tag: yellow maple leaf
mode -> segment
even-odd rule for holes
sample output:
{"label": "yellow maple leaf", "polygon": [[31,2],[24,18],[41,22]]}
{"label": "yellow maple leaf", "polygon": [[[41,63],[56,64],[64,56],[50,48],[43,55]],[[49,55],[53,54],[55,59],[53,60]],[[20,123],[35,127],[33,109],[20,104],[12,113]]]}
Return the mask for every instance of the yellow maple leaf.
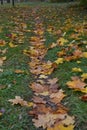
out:
{"label": "yellow maple leaf", "polygon": [[87,52],[83,52],[82,57],[87,58]]}
{"label": "yellow maple leaf", "polygon": [[74,67],[76,68],[72,68],[72,71],[75,72],[82,72],[82,69],[80,68]]}
{"label": "yellow maple leaf", "polygon": [[12,48],[14,48],[18,46],[19,45],[15,45],[11,42],[9,42],[9,46]]}
{"label": "yellow maple leaf", "polygon": [[83,89],[82,88],[81,92],[86,93],[87,93],[87,87]]}
{"label": "yellow maple leaf", "polygon": [[70,125],[66,127],[67,126],[64,126],[61,124],[58,126],[59,130],[74,130],[74,125]]}
{"label": "yellow maple leaf", "polygon": [[61,46],[65,45],[63,44],[69,41],[68,40],[63,38],[62,36],[61,38],[57,40],[57,44]]}
{"label": "yellow maple leaf", "polygon": [[57,64],[62,64],[64,60],[63,58],[59,58],[54,62]]}
{"label": "yellow maple leaf", "polygon": [[32,102],[27,102],[28,106],[29,107],[31,107],[35,104]]}
{"label": "yellow maple leaf", "polygon": [[86,79],[87,79],[87,73],[83,73],[81,76],[83,81]]}
{"label": "yellow maple leaf", "polygon": [[44,75],[40,75],[39,77],[41,80],[41,78],[45,79],[49,76]]}
{"label": "yellow maple leaf", "polygon": [[54,125],[54,127],[48,127],[47,130],[74,130],[74,125],[70,125],[66,127],[67,126],[63,126],[63,124],[58,124]]}

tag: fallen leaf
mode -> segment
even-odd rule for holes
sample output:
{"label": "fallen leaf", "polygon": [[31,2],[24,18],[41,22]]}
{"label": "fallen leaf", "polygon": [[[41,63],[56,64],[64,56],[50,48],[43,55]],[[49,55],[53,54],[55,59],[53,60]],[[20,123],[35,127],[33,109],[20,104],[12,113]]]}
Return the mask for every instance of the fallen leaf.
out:
{"label": "fallen leaf", "polygon": [[82,57],[87,58],[87,52],[83,52]]}
{"label": "fallen leaf", "polygon": [[15,70],[15,73],[18,74],[23,74],[24,72],[24,70],[20,70],[19,69]]}
{"label": "fallen leaf", "polygon": [[72,68],[72,71],[75,72],[82,72],[82,69],[80,68],[74,67],[76,68]]}
{"label": "fallen leaf", "polygon": [[87,73],[83,73],[81,76],[82,80],[85,81],[83,80],[87,79]]}
{"label": "fallen leaf", "polygon": [[86,88],[84,88],[87,84],[85,83],[80,79],[78,78],[80,77],[75,77],[77,76],[73,77],[72,76],[72,81],[69,81],[65,84],[67,84],[69,88],[73,88],[78,91],[81,91],[85,89]]}
{"label": "fallen leaf", "polygon": [[5,85],[0,85],[0,90],[3,89],[7,88],[6,87]]}
{"label": "fallen leaf", "polygon": [[72,117],[68,115],[66,115],[65,119],[62,121],[63,125],[70,126],[68,125],[73,125],[75,123],[74,116]]}
{"label": "fallen leaf", "polygon": [[56,78],[52,78],[54,79],[48,79],[48,82],[47,83],[51,85],[53,85],[57,83],[58,81],[58,79]]}
{"label": "fallen leaf", "polygon": [[45,128],[44,129],[52,126],[52,124],[53,126],[56,121],[58,117],[58,119],[64,119],[65,115],[59,114],[53,114],[48,112],[47,114],[39,115],[38,114],[38,119],[35,119],[31,120],[35,123],[34,124],[37,128],[41,127]]}
{"label": "fallen leaf", "polygon": [[45,79],[49,77],[45,75],[40,75],[39,78],[42,79],[42,78]]}
{"label": "fallen leaf", "polygon": [[64,126],[61,124],[57,124],[55,125],[54,126],[54,127],[47,128],[47,130],[74,130],[74,125]]}
{"label": "fallen leaf", "polygon": [[5,46],[6,42],[5,41],[0,39],[0,46]]}
{"label": "fallen leaf", "polygon": [[12,48],[14,48],[18,46],[19,45],[16,45],[11,42],[9,42],[9,46]]}
{"label": "fallen leaf", "polygon": [[82,96],[79,98],[84,101],[87,101],[87,94],[86,94]]}
{"label": "fallen leaf", "polygon": [[64,60],[63,58],[59,58],[53,62],[57,63],[55,64],[61,64],[65,61]]}
{"label": "fallen leaf", "polygon": [[9,99],[8,101],[12,103],[12,105],[19,104],[22,106],[28,106],[28,102],[24,100],[19,96],[15,96],[15,99]]}
{"label": "fallen leaf", "polygon": [[68,40],[63,38],[64,37],[62,37],[58,39],[57,42],[58,45],[63,46],[67,41],[68,43]]}

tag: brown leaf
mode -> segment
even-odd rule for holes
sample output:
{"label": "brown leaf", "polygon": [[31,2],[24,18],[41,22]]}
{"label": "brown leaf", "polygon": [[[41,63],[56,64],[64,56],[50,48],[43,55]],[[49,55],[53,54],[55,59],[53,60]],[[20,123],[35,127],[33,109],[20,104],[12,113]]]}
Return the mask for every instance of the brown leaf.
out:
{"label": "brown leaf", "polygon": [[50,126],[54,125],[55,122],[57,118],[62,119],[64,119],[65,115],[58,114],[60,115],[56,114],[53,114],[48,112],[47,114],[39,115],[38,114],[38,119],[33,119],[34,125],[38,128],[42,126],[44,129],[48,127],[52,127]]}
{"label": "brown leaf", "polygon": [[32,99],[34,103],[42,103],[43,104],[47,102],[43,100],[44,99],[38,96],[34,96],[33,99]]}
{"label": "brown leaf", "polygon": [[58,81],[58,79],[56,78],[52,78],[54,79],[48,79],[48,82],[47,83],[51,85],[53,85],[57,83]]}
{"label": "brown leaf", "polygon": [[46,90],[48,89],[45,87],[45,86],[38,83],[33,82],[29,87],[33,89],[32,90],[36,92],[37,93],[41,93]]}
{"label": "brown leaf", "polygon": [[84,89],[84,88],[87,84],[83,82],[80,78],[75,76],[76,77],[72,77],[72,81],[69,81],[65,84],[67,84],[69,88],[74,88],[76,90],[80,91]]}
{"label": "brown leaf", "polygon": [[28,105],[27,101],[23,100],[20,96],[15,96],[15,99],[9,99],[8,101],[12,103],[12,105],[19,104],[22,106],[28,106]]}
{"label": "brown leaf", "polygon": [[15,73],[18,74],[23,74],[24,72],[24,70],[17,69],[16,71],[15,69]]}
{"label": "brown leaf", "polygon": [[79,98],[84,101],[87,101],[87,94],[86,94],[82,96]]}
{"label": "brown leaf", "polygon": [[63,92],[62,88],[61,91],[60,89],[57,93],[53,93],[50,95],[51,101],[57,104],[58,103],[66,96]]}

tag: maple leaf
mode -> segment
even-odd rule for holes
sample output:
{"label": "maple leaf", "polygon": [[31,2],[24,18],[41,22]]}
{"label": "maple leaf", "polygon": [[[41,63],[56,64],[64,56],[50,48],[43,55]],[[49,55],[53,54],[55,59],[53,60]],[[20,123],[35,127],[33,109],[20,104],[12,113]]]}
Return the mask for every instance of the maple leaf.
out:
{"label": "maple leaf", "polygon": [[87,94],[86,94],[82,96],[79,98],[84,101],[87,101]]}
{"label": "maple leaf", "polygon": [[43,103],[43,104],[47,102],[43,100],[44,99],[38,96],[34,96],[32,100],[33,100],[34,103]]}
{"label": "maple leaf", "polygon": [[78,78],[80,77],[72,77],[72,81],[69,81],[65,84],[67,84],[69,88],[74,88],[76,90],[81,91],[85,89],[86,88],[84,88],[87,84],[85,83],[80,79]]}
{"label": "maple leaf", "polygon": [[53,93],[50,95],[51,101],[55,103],[59,103],[66,95],[64,94],[62,89],[60,89],[57,93]]}
{"label": "maple leaf", "polygon": [[44,86],[38,83],[34,82],[28,87],[33,88],[31,89],[37,93],[41,93],[47,90],[47,87]]}
{"label": "maple leaf", "polygon": [[22,70],[17,69],[18,70],[15,70],[16,75],[17,74],[21,74],[25,72]]}
{"label": "maple leaf", "polygon": [[54,127],[50,127],[46,129],[49,130],[74,130],[74,125],[64,126],[62,125],[64,124],[55,124]]}
{"label": "maple leaf", "polygon": [[63,58],[59,58],[55,61],[53,61],[57,64],[62,64],[64,60]]}
{"label": "maple leaf", "polygon": [[72,68],[72,71],[75,72],[82,72],[82,69],[80,68],[74,67],[76,68]]}
{"label": "maple leaf", "polygon": [[68,40],[63,38],[64,37],[62,37],[58,39],[57,42],[58,45],[63,46],[64,44],[64,43],[68,42]]}
{"label": "maple leaf", "polygon": [[87,58],[87,52],[83,52],[82,57]]}
{"label": "maple leaf", "polygon": [[59,130],[74,130],[75,125],[74,127],[74,125],[70,125],[66,127],[67,126],[63,126],[62,124],[58,126],[59,128]]}
{"label": "maple leaf", "polygon": [[0,40],[0,46],[5,46],[6,42],[4,40]]}
{"label": "maple leaf", "polygon": [[72,117],[68,115],[67,114],[65,118],[62,122],[63,124],[67,126],[72,125],[75,123],[74,117]]}
{"label": "maple leaf", "polygon": [[27,24],[25,23],[21,23],[22,28],[25,29],[27,28]]}
{"label": "maple leaf", "polygon": [[51,49],[57,46],[57,44],[56,43],[52,43],[49,47],[48,49],[50,49],[51,47]]}
{"label": "maple leaf", "polygon": [[38,119],[34,119],[31,121],[33,121],[35,126],[38,128],[42,126],[43,128],[52,127],[50,126],[54,125],[55,122],[57,118],[60,119],[64,119],[65,117],[65,113],[64,115],[60,114],[53,114],[48,112],[48,113],[42,115],[38,115]]}
{"label": "maple leaf", "polygon": [[1,57],[0,60],[0,66],[2,66],[4,61],[6,60],[6,55],[5,57]]}
{"label": "maple leaf", "polygon": [[82,80],[85,81],[83,80],[87,79],[87,73],[83,73],[81,76]]}
{"label": "maple leaf", "polygon": [[22,106],[28,106],[28,105],[27,101],[25,101],[19,96],[15,96],[15,99],[10,99],[7,101],[12,102],[12,105],[19,104]]}
{"label": "maple leaf", "polygon": [[53,85],[57,83],[58,81],[58,79],[56,78],[52,78],[54,79],[48,79],[48,82],[47,83],[51,85]]}
{"label": "maple leaf", "polygon": [[14,48],[18,46],[19,45],[16,45],[11,42],[9,42],[9,46],[12,48]]}
{"label": "maple leaf", "polygon": [[49,77],[45,75],[40,75],[39,78],[42,79],[42,78],[45,79]]}

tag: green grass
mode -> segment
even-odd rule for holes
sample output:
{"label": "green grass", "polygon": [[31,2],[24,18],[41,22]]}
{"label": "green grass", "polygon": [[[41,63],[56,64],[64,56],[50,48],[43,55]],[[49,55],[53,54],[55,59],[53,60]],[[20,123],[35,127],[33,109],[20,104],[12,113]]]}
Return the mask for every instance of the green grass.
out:
{"label": "green grass", "polygon": [[[32,123],[31,118],[31,117],[28,113],[31,108],[23,107],[22,107],[18,105],[12,106],[10,102],[8,102],[8,100],[13,98],[16,96],[21,96],[24,100],[29,101],[31,101],[32,93],[31,89],[29,89],[29,84],[33,79],[33,78],[29,70],[29,66],[28,64],[30,60],[30,58],[23,54],[23,50],[29,48],[30,42],[30,37],[33,36],[32,30],[34,29],[33,17],[31,13],[34,8],[36,7],[38,8],[37,13],[38,16],[42,19],[45,30],[45,32],[44,36],[46,40],[45,44],[48,48],[51,43],[56,42],[56,41],[59,37],[61,37],[54,33],[59,29],[63,30],[62,31],[62,33],[66,32],[65,38],[69,40],[68,44],[73,40],[69,37],[74,31],[75,27],[80,23],[82,26],[84,22],[87,22],[86,11],[83,11],[82,8],[76,7],[78,8],[67,6],[67,4],[59,4],[58,7],[54,4],[46,3],[39,4],[41,3],[34,4],[31,3],[27,4],[16,5],[18,6],[14,8],[8,8],[8,6],[7,5],[1,8],[0,9],[0,27],[2,27],[2,31],[0,34],[0,39],[6,40],[6,45],[0,48],[3,49],[7,48],[7,52],[3,56],[1,53],[1,57],[6,56],[7,58],[2,67],[4,69],[4,73],[0,73],[0,83],[1,85],[5,85],[5,88],[0,90],[0,110],[3,109],[5,110],[4,114],[0,117],[0,129],[3,130],[42,130],[41,128],[39,129],[35,128]],[[80,58],[82,59],[78,59],[82,62],[79,64],[75,61],[65,62],[62,64],[58,65],[58,68],[53,72],[52,77],[57,77],[59,80],[59,86],[64,90],[67,95],[67,97],[63,100],[63,104],[69,108],[69,114],[74,115],[76,118],[76,126],[75,130],[87,130],[87,103],[83,101],[79,98],[82,94],[81,92],[77,92],[68,88],[65,83],[70,80],[72,76],[81,76],[82,72],[79,73],[72,72],[72,68],[75,67],[80,67],[83,71],[85,73],[87,73],[87,62],[86,58]],[[11,38],[7,38],[5,34],[11,34],[9,33],[14,32],[16,26],[20,26],[15,23],[17,22],[20,23],[24,22],[27,23],[28,27],[31,31],[32,32],[23,32],[24,38],[24,42],[20,44],[15,41],[14,42],[14,43],[19,45],[15,48],[10,48],[8,43],[11,41]],[[46,57],[45,55],[45,60],[49,60],[54,61],[58,58],[56,54],[64,48],[62,47],[55,47],[55,48],[48,50]],[[81,35],[81,40],[76,40],[76,44],[79,42],[87,40],[87,35],[85,34],[86,35]],[[66,21],[71,18],[71,24],[69,28],[70,29],[66,29]],[[24,70],[24,74],[16,74],[15,71],[17,69]],[[54,27],[54,29],[52,33],[48,33],[47,29],[50,26]],[[85,45],[81,44],[81,48],[86,51]],[[67,48],[67,44],[65,47]]]}

